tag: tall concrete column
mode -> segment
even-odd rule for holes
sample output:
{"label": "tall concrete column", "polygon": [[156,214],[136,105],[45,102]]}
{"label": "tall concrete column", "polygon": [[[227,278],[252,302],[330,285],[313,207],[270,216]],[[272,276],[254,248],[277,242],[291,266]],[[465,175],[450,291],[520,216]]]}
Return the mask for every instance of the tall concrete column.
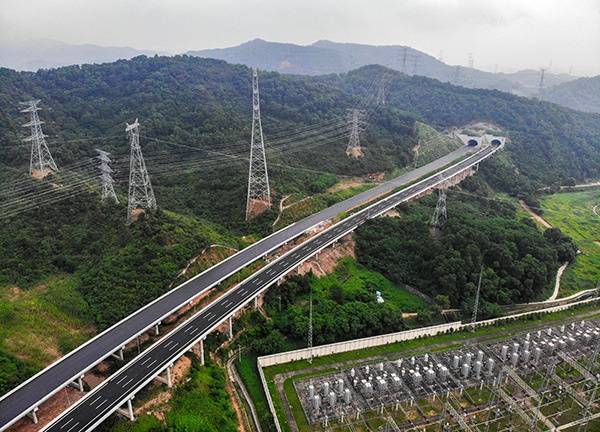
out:
{"label": "tall concrete column", "polygon": [[233,337],[233,325],[232,316],[230,316],[229,319],[229,339],[232,339]]}
{"label": "tall concrete column", "polygon": [[200,362],[203,367],[205,364],[204,344],[204,339],[201,339],[200,342]]}

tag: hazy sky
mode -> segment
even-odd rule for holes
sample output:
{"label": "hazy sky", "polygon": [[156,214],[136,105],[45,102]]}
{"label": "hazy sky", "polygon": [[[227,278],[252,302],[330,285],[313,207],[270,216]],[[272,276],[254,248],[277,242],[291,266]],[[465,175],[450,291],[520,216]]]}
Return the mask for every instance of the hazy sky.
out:
{"label": "hazy sky", "polygon": [[469,52],[474,54],[475,67],[492,71],[497,63],[499,71],[552,66],[552,72],[567,72],[572,65],[574,74],[585,75],[600,74],[600,0],[289,0],[0,0],[0,41],[15,38],[50,38],[72,43],[90,43],[152,49],[178,53],[193,49],[231,46],[257,37],[274,41],[308,44],[320,39],[348,42],[409,45],[435,56],[443,55],[443,61],[452,64],[466,64]]}

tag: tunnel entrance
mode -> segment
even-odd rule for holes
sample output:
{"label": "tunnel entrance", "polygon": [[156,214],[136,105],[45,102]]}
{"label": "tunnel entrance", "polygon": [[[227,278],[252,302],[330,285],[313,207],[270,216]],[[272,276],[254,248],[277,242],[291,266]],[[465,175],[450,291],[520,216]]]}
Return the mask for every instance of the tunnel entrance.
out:
{"label": "tunnel entrance", "polygon": [[480,143],[476,140],[474,139],[470,139],[467,141],[467,145],[469,146],[473,146],[473,147],[478,145]]}

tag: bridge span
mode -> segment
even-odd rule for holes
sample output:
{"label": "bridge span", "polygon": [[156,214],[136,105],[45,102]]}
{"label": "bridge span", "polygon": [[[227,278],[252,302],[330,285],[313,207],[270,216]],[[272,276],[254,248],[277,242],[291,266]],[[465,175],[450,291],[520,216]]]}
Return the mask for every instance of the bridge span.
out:
{"label": "bridge span", "polygon": [[423,177],[475,151],[475,153],[435,174],[382,199],[325,230],[272,262],[202,310],[127,364],[48,425],[44,430],[62,432],[74,432],[90,430],[123,405],[128,406],[131,415],[131,400],[140,389],[163,372],[170,381],[170,369],[174,361],[196,344],[201,343],[208,334],[255,298],[272,284],[319,251],[355,229],[366,220],[377,216],[400,203],[420,195],[481,162],[502,147],[503,143],[475,149],[465,146],[433,162],[334,205],[289,226],[248,247],[163,295],[105,331],[37,374],[0,399],[0,431],[4,430],[20,418],[28,414],[34,417],[38,406],[66,385],[78,379],[102,360],[121,349],[140,334],[159,325],[160,321],[239,270],[317,225],[337,215],[394,191],[399,187]]}

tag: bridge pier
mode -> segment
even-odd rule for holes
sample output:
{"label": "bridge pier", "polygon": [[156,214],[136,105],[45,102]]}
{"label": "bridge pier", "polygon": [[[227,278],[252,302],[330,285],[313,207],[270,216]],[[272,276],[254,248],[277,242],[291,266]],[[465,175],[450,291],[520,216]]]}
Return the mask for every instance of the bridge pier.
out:
{"label": "bridge pier", "polygon": [[162,377],[163,376],[158,375],[155,379],[167,385],[169,389],[173,387],[172,374],[172,369],[173,365],[172,363],[167,367],[166,372],[166,378]]}
{"label": "bridge pier", "polygon": [[203,367],[205,364],[204,344],[204,339],[201,339],[200,342],[200,362]]}
{"label": "bridge pier", "polygon": [[160,334],[159,331],[159,326],[161,323],[161,321],[159,321],[159,322],[155,324],[154,328],[155,336],[158,336]]}
{"label": "bridge pier", "polygon": [[77,380],[70,383],[70,385],[76,388],[81,392],[83,393],[84,391],[83,381],[84,375],[82,374],[81,376],[77,378]]}
{"label": "bridge pier", "polygon": [[117,359],[117,360],[124,361],[124,348],[126,347],[122,346],[116,353],[112,353],[111,356]]}
{"label": "bridge pier", "polygon": [[234,315],[230,316],[228,320],[229,324],[229,338],[230,340],[233,339],[233,316]]}
{"label": "bridge pier", "polygon": [[257,309],[258,309],[258,294],[255,298],[254,296],[254,308]]}
{"label": "bridge pier", "polygon": [[131,398],[127,400],[126,404],[127,408],[117,408],[116,412],[131,421],[135,421],[135,416],[133,411],[132,402],[134,396],[131,396]]}
{"label": "bridge pier", "polygon": [[27,416],[31,419],[34,424],[38,424],[38,421],[37,412],[39,408],[38,407],[34,407],[31,411],[27,413]]}

